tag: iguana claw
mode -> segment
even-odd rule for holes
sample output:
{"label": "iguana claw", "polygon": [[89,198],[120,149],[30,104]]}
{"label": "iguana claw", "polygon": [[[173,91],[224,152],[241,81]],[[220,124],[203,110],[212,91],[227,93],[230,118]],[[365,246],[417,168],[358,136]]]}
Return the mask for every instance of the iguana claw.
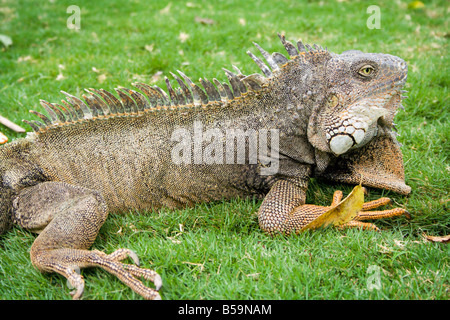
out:
{"label": "iguana claw", "polygon": [[361,221],[368,220],[373,220],[385,218],[389,218],[403,215],[410,220],[411,216],[410,213],[406,210],[402,208],[395,208],[386,210],[378,211],[368,211],[392,203],[391,199],[384,197],[364,203],[361,210],[354,219],[339,227],[342,228],[361,228],[367,230],[372,230],[379,231],[378,227],[371,223],[366,223]]}
{"label": "iguana claw", "polygon": [[71,291],[70,294],[71,295],[73,300],[79,300],[83,294],[84,292],[84,281],[82,276],[78,267],[69,267],[66,269],[67,277],[67,284],[69,288],[73,288],[76,290]]}
{"label": "iguana claw", "polygon": [[[162,279],[159,274],[152,270],[139,267],[139,258],[131,249],[119,249],[110,254],[106,254],[97,250],[91,251],[99,256],[95,260],[101,259],[100,261],[96,261],[95,266],[99,266],[117,277],[134,291],[146,299],[153,300],[160,300],[161,298],[158,292],[162,285]],[[155,285],[155,289],[144,286],[137,278],[142,277],[143,279],[152,281]],[[119,262],[129,257],[136,265],[126,264]]]}

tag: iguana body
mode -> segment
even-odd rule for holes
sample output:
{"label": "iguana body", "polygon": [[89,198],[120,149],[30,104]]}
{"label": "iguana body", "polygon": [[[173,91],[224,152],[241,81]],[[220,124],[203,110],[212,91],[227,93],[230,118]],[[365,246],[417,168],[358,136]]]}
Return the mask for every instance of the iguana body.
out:
{"label": "iguana body", "polygon": [[[138,293],[149,299],[159,298],[157,291],[144,286],[137,278],[141,276],[154,281],[157,289],[162,285],[159,276],[150,270],[120,263],[127,256],[138,259],[132,251],[123,248],[110,255],[89,250],[108,213],[136,209],[181,208],[201,202],[252,196],[265,197],[258,214],[261,228],[269,234],[297,232],[330,208],[304,204],[308,181],[313,176],[391,190],[407,195],[411,189],[405,185],[401,151],[392,131],[394,114],[401,103],[401,89],[406,79],[406,63],[398,57],[382,54],[368,54],[352,51],[338,55],[316,46],[312,48],[299,42],[297,48],[280,36],[291,59],[277,53],[270,55],[258,46],[268,65],[250,54],[265,74],[246,76],[226,71],[231,84],[201,80],[203,91],[180,71],[181,78],[173,75],[180,86],[175,90],[167,79],[168,92],[142,84],[135,85],[139,90],[120,89],[113,95],[103,90],[91,89],[83,101],[68,94],[62,105],[41,102],[48,112],[49,117],[35,112],[43,122],[29,122],[35,133],[0,148],[0,234],[13,223],[40,233],[31,249],[31,260],[39,270],[63,274],[75,286],[74,298],[79,298],[83,291],[83,279],[74,271],[81,267],[99,266],[116,275]],[[404,209],[393,209],[378,213],[362,212],[346,225],[363,226],[358,220],[404,214]],[[364,204],[363,211],[386,204],[388,199]],[[337,191],[331,207],[337,206],[343,195]]]}

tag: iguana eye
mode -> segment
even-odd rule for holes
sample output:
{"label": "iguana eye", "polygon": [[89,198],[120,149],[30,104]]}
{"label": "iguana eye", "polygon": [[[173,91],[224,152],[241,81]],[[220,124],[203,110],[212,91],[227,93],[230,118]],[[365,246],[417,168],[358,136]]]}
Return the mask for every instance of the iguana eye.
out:
{"label": "iguana eye", "polygon": [[365,76],[369,76],[374,72],[374,68],[370,65],[366,65],[362,67],[361,67],[358,72],[360,75]]}

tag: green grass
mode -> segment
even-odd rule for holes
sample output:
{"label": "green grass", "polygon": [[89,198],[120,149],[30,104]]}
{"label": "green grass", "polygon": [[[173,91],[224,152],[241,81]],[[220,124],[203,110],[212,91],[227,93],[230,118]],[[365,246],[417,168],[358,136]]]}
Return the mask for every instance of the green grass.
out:
{"label": "green grass", "polygon": [[[104,88],[109,90],[138,80],[163,86],[163,76],[180,69],[194,79],[202,77],[226,79],[221,68],[236,65],[247,74],[259,71],[245,52],[252,49],[252,41],[256,41],[267,50],[284,52],[275,33],[283,31],[288,39],[320,44],[335,52],[351,49],[390,53],[404,58],[409,63],[408,94],[404,111],[399,112],[396,120],[403,148],[407,184],[412,187],[411,195],[406,197],[379,190],[370,190],[368,198],[373,199],[386,195],[411,212],[412,219],[399,218],[376,222],[382,233],[331,229],[303,233],[297,236],[269,238],[259,229],[256,216],[259,203],[251,200],[211,204],[174,212],[167,211],[137,215],[132,213],[108,218],[93,247],[110,253],[121,246],[135,250],[141,259],[141,265],[158,271],[165,282],[160,294],[165,299],[450,299],[449,245],[424,241],[422,234],[440,236],[450,234],[449,185],[449,110],[448,3],[444,1],[426,1],[423,9],[409,9],[406,1],[261,1],[105,1],[44,1],[40,2],[5,0],[0,5],[0,33],[12,37],[13,45],[0,51],[0,114],[19,124],[22,119],[30,119],[29,109],[41,110],[39,99],[56,102],[63,98],[60,89],[81,96],[84,87]],[[0,239],[0,299],[70,299],[65,278],[54,274],[42,274],[32,267],[28,251],[36,235],[15,227]],[[84,299],[136,299],[140,298],[114,277],[99,269],[82,270],[86,283]],[[339,188],[348,193],[351,187],[312,180],[307,202],[324,205],[328,204],[335,189]],[[77,32],[66,28],[67,7],[73,3],[81,7],[81,30]],[[366,28],[367,6],[377,4],[381,11],[381,30]],[[379,271],[380,288],[369,291],[373,268]],[[12,139],[24,136],[2,127],[0,131]],[[196,16],[214,20],[212,25],[196,22]]]}

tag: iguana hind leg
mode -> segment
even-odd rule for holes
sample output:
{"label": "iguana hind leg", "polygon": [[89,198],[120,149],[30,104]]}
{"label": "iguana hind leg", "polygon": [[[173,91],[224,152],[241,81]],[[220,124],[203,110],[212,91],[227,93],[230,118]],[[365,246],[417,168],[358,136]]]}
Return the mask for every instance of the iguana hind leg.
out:
{"label": "iguana hind leg", "polygon": [[[134,265],[123,264],[119,262],[129,256],[136,264],[140,263],[135,253],[128,249],[120,249],[108,255],[98,250],[89,250],[107,216],[107,210],[106,205],[101,195],[94,191],[60,182],[46,182],[22,190],[14,201],[14,216],[15,222],[23,227],[40,233],[34,242],[31,249],[30,254],[33,265],[43,272],[56,272],[66,277],[75,290],[72,294],[74,299],[80,298],[84,289],[84,280],[76,270],[87,267],[100,267],[116,276],[133,290],[145,298],[150,299],[159,299],[160,297],[157,291],[161,285],[161,278],[152,270],[140,268]],[[156,289],[146,287],[136,277],[141,277],[155,282]]]}

